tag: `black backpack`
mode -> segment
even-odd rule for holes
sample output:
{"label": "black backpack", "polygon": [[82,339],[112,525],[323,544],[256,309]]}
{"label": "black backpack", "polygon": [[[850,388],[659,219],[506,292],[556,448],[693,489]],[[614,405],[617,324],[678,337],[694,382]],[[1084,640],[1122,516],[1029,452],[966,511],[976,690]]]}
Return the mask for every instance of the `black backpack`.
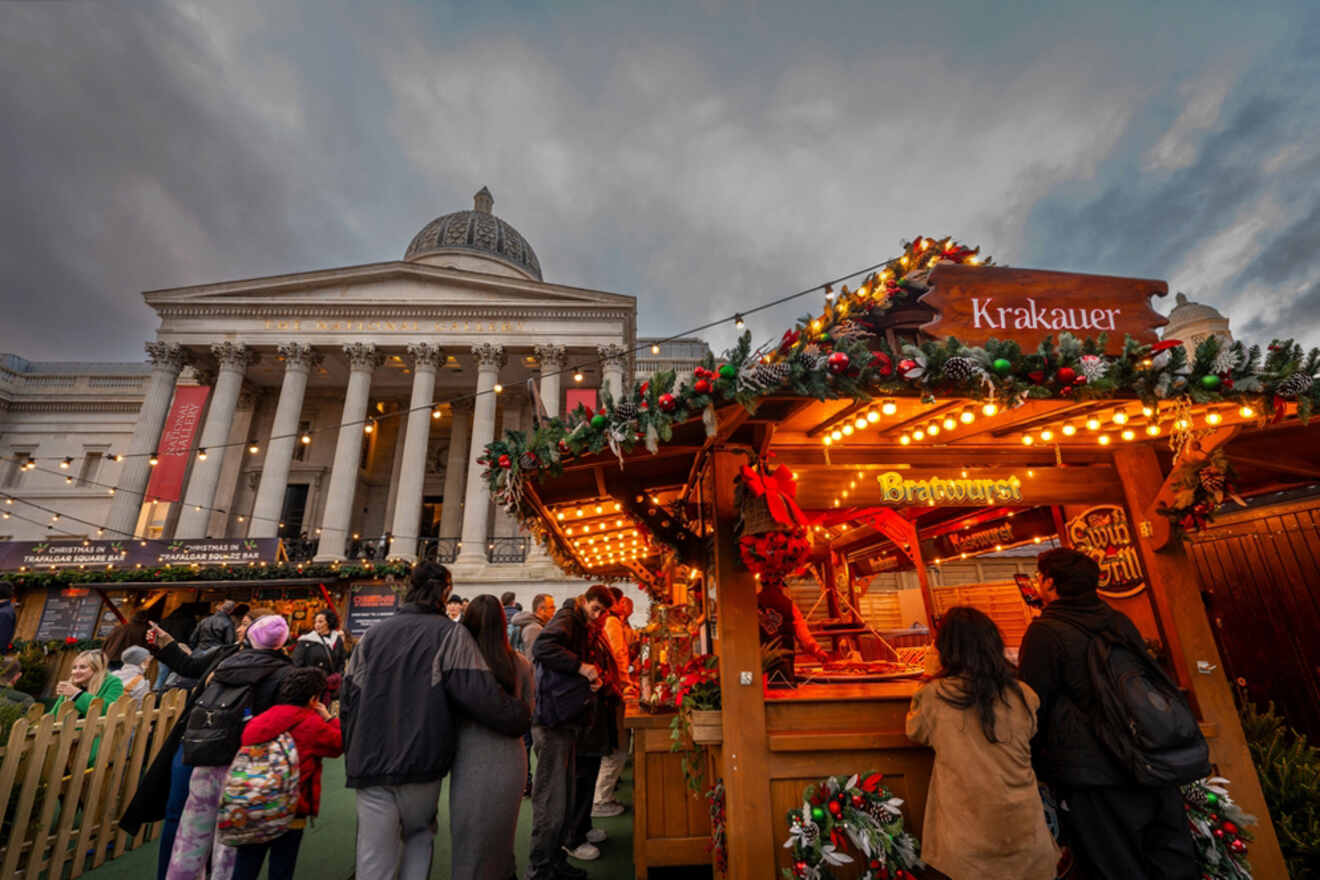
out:
{"label": "black backpack", "polygon": [[227,766],[234,758],[240,747],[245,718],[252,696],[252,684],[231,685],[212,678],[190,712],[182,739],[183,763],[189,766]]}
{"label": "black backpack", "polygon": [[1113,631],[1089,632],[1088,669],[1096,700],[1092,719],[1097,738],[1133,775],[1139,786],[1154,787],[1186,784],[1211,774],[1209,748],[1192,711],[1183,694],[1143,646],[1136,645]]}

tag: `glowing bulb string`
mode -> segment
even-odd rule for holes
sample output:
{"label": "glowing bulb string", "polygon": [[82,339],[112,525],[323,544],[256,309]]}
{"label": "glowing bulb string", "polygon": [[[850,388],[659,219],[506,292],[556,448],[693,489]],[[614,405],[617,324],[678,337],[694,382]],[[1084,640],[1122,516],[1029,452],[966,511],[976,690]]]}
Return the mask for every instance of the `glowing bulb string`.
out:
{"label": "glowing bulb string", "polygon": [[[870,266],[776,299],[676,333],[635,346],[624,353],[632,355],[671,342],[678,341],[695,334],[770,309],[818,291],[833,287],[858,275],[868,274],[896,263],[900,258],[894,257]],[[348,427],[363,427],[369,422],[379,423],[385,419],[404,416],[414,411],[434,410],[441,405],[473,400],[484,395],[502,393],[504,387],[498,383],[489,390],[468,392],[442,400],[433,400],[427,404],[332,425],[323,426],[281,435],[270,435],[268,441],[292,438],[307,443],[304,437]],[[601,356],[580,361],[556,371],[539,373],[542,378],[569,374],[578,375],[585,366],[603,364],[607,358]],[[251,441],[245,440],[211,445],[206,447],[207,451],[253,445]],[[118,453],[108,457],[115,461],[136,457],[149,457],[157,455],[157,451],[143,453]]]}

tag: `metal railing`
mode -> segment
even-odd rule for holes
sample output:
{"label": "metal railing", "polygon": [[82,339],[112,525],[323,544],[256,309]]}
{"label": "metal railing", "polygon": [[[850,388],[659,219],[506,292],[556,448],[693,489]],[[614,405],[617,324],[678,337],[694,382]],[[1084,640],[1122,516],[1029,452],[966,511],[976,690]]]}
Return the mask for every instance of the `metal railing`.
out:
{"label": "metal railing", "polygon": [[529,539],[525,537],[496,537],[488,539],[487,547],[487,557],[489,562],[493,564],[522,563],[526,561],[529,547]]}
{"label": "metal railing", "polygon": [[352,559],[365,559],[370,560],[385,559],[389,551],[391,537],[387,534],[376,537],[363,539],[353,539],[348,543],[347,558]]}
{"label": "metal railing", "polygon": [[443,563],[451,563],[455,561],[461,548],[461,538],[448,538],[428,537],[420,539],[418,551],[418,558],[424,561],[433,561]]}

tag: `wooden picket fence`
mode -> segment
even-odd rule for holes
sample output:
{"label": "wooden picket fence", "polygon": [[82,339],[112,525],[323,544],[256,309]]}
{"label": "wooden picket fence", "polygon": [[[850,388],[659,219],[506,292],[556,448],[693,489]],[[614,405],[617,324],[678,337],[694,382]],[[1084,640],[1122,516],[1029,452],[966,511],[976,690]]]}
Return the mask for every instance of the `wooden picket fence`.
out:
{"label": "wooden picket fence", "polygon": [[[37,705],[13,725],[0,764],[0,878],[46,878],[79,877],[87,868],[96,867],[154,838],[158,830],[154,823],[132,837],[118,828],[117,820],[136,790],[139,779],[159,751],[170,730],[183,712],[188,692],[175,689],[159,697],[148,693],[139,709],[129,697],[122,697],[101,714],[101,700],[94,701],[88,719],[81,719],[72,705],[63,705],[58,716],[43,714]],[[94,763],[89,761],[95,739],[101,739]]]}

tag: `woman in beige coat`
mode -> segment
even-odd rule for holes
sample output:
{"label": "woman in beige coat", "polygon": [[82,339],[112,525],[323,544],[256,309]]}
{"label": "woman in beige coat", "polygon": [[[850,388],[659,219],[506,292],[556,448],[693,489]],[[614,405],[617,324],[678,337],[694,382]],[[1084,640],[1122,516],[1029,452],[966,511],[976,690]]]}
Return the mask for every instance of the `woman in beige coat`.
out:
{"label": "woman in beige coat", "polygon": [[1030,741],[1036,731],[1036,712],[1040,702],[1034,692],[1016,680],[1006,659],[1001,635],[991,619],[972,607],[950,608],[935,639],[941,667],[935,678],[914,695],[907,719],[908,737],[933,748],[935,756],[923,827],[922,854],[924,861],[955,880],[1054,880],[1059,852],[1046,826],[1043,806],[1031,761]]}

